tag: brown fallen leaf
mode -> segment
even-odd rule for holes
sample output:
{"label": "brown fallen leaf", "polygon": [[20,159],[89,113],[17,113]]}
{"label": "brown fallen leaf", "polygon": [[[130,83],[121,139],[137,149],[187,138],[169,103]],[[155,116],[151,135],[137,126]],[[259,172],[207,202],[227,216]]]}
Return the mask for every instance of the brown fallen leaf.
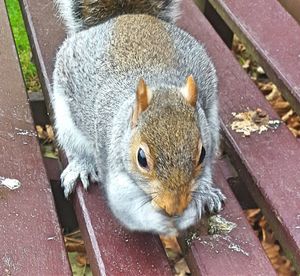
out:
{"label": "brown fallen leaf", "polygon": [[297,275],[290,261],[287,259],[278,243],[275,238],[273,232],[265,218],[262,214],[260,209],[250,209],[245,211],[246,216],[252,227],[253,227],[256,234],[260,239],[263,248],[277,274],[283,276],[295,276]]}
{"label": "brown fallen leaf", "polygon": [[178,276],[183,276],[190,275],[190,271],[184,258],[183,258],[177,262],[174,267],[175,269],[175,273],[176,271],[175,275]]}
{"label": "brown fallen leaf", "polygon": [[37,133],[39,139],[46,140],[47,136],[47,134],[44,130],[42,126],[38,125],[36,125],[36,129]]}
{"label": "brown fallen leaf", "polygon": [[53,130],[53,129],[51,125],[47,125],[45,126],[47,135],[47,140],[50,142],[54,141],[55,136]]}
{"label": "brown fallen leaf", "polygon": [[77,264],[81,267],[88,265],[89,265],[89,262],[86,255],[84,254],[78,254],[76,257]]}

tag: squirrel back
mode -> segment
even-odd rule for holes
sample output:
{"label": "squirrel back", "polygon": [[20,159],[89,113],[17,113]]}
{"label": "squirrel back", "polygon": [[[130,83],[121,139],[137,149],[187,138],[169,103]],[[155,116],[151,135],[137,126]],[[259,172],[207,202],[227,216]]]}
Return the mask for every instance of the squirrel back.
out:
{"label": "squirrel back", "polygon": [[175,22],[179,14],[179,7],[181,0],[56,0],[60,14],[67,28],[69,34],[75,33],[93,26],[97,25],[117,16],[127,14],[148,14],[169,22]]}

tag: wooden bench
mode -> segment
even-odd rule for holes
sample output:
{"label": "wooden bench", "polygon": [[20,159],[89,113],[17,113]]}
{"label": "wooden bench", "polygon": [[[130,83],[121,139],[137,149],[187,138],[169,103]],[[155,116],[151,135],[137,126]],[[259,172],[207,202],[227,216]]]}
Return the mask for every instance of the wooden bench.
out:
{"label": "wooden bench", "polygon": [[[0,161],[0,208],[1,212],[0,235],[1,252],[0,257],[0,275],[71,275],[70,269],[58,220],[55,209],[50,185],[48,181],[34,127],[24,85],[5,7],[4,1],[0,1],[0,58],[1,62],[0,69]],[[13,190],[5,189],[2,184],[8,183],[13,181],[21,186]]]}
{"label": "wooden bench", "polygon": [[[292,136],[285,125],[281,125],[274,133],[269,132],[244,138],[231,130],[230,125],[232,117],[231,113],[259,107],[264,110],[273,118],[278,117],[260,92],[235,60],[227,46],[231,43],[232,34],[226,25],[218,25],[218,30],[223,30],[219,36],[192,0],[184,0],[182,5],[183,15],[178,24],[205,45],[216,66],[219,79],[221,125],[227,153],[229,158],[225,157],[217,162],[215,168],[215,181],[222,188],[228,199],[221,216],[237,224],[236,228],[227,236],[211,236],[200,229],[200,236],[191,241],[191,245],[185,247],[186,259],[193,275],[276,275],[258,240],[246,219],[239,203],[233,194],[228,180],[233,178],[241,193],[251,192],[253,198],[269,220],[278,238],[295,265],[299,268],[300,222],[300,200],[299,189],[300,171],[295,169],[300,160],[299,142]],[[11,57],[8,62],[0,64],[0,73],[9,77],[0,79],[0,119],[5,118],[8,123],[0,124],[1,135],[0,144],[5,150],[2,160],[9,160],[0,165],[0,176],[19,179],[23,185],[17,191],[8,191],[4,201],[0,196],[0,205],[5,214],[0,230],[0,242],[6,244],[0,259],[0,275],[7,273],[7,263],[12,274],[53,275],[69,275],[70,271],[57,222],[51,193],[35,137],[29,136],[16,136],[14,140],[4,138],[17,128],[34,131],[26,102],[26,95],[14,49],[3,1],[1,1],[1,32],[0,56]],[[95,184],[86,192],[78,185],[73,202],[79,225],[84,239],[94,275],[172,275],[171,269],[158,237],[148,234],[131,233],[122,228],[110,214],[100,189]],[[55,15],[55,10],[51,0],[20,0],[47,105],[51,82],[55,53],[64,38],[64,32]],[[57,183],[61,165],[56,160],[44,160],[49,179]],[[281,74],[273,77],[290,81],[295,78],[283,70],[280,63],[268,62],[278,58],[274,52],[264,61],[268,64],[275,64]],[[211,23],[222,22],[208,2],[203,1],[201,4]],[[35,120],[48,120],[46,114],[37,114],[34,110],[44,110],[43,101],[39,100],[31,103]],[[28,219],[29,210],[39,209],[38,219],[32,218]],[[291,89],[295,106],[299,106],[299,100]],[[229,2],[236,3],[236,1],[211,1],[211,4]],[[241,30],[248,30],[252,25],[248,22]],[[184,235],[180,241],[184,248],[186,244]],[[34,263],[27,260],[34,254]],[[240,3],[234,15],[243,7]],[[267,0],[276,6],[276,0]],[[17,105],[19,117],[14,114]],[[298,34],[300,27],[293,25]],[[51,229],[56,231],[55,239],[52,234]],[[31,145],[23,145],[24,140]],[[231,14],[227,8],[225,14]],[[264,44],[257,49],[264,49]],[[20,98],[20,103],[15,102]]]}

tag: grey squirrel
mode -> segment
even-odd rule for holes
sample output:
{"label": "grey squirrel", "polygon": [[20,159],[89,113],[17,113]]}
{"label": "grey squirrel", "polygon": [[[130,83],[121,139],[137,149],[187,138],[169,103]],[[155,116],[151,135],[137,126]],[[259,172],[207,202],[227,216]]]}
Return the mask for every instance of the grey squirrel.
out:
{"label": "grey squirrel", "polygon": [[219,139],[219,130],[217,88],[217,79],[215,69],[203,46],[187,33],[175,26],[176,17],[179,13],[179,0],[57,0],[58,7],[67,27],[68,35],[57,54],[53,79],[53,91],[50,96],[54,112],[57,141],[66,153],[69,163],[61,175],[61,180],[66,198],[72,192],[79,177],[85,189],[89,187],[89,181],[100,181],[104,186],[108,203],[114,215],[126,227],[132,230],[147,231],[164,235],[176,235],[181,231],[196,223],[206,209],[211,212],[218,212],[225,198],[219,189],[212,187],[212,163],[218,147]]}

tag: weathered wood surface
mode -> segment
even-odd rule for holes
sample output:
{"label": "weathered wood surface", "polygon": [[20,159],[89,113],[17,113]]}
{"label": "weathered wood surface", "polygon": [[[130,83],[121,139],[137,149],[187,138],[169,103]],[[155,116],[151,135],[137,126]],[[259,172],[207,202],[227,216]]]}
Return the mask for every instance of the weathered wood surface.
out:
{"label": "weathered wood surface", "polygon": [[296,20],[283,8],[277,0],[252,1],[244,0],[237,1],[235,0],[208,0],[230,27],[247,46],[252,54],[264,68],[271,79],[278,87],[285,97],[291,104],[295,111],[300,115],[300,26]]}
{"label": "weathered wood surface", "polygon": [[0,114],[0,182],[5,178],[18,179],[22,185],[17,189],[13,191],[0,186],[0,208],[1,212],[0,235],[0,275],[71,275],[70,269],[53,201],[51,189],[43,165],[41,154],[34,127],[16,52],[6,12],[4,1],[0,0],[0,7]]}
{"label": "weathered wood surface", "polygon": [[186,30],[199,40],[203,42],[210,55],[215,63],[219,80],[220,106],[221,124],[223,133],[227,143],[227,148],[235,167],[244,181],[255,200],[262,209],[267,219],[270,223],[277,237],[288,255],[299,269],[300,265],[300,179],[300,150],[299,143],[283,123],[276,131],[270,131],[260,134],[253,134],[249,137],[245,138],[231,130],[232,112],[246,111],[248,107],[253,110],[259,107],[267,112],[271,118],[278,118],[274,111],[266,101],[262,94],[256,87],[243,70],[221,40],[210,26],[191,0],[185,0],[183,4],[183,16],[179,24],[182,28]]}

